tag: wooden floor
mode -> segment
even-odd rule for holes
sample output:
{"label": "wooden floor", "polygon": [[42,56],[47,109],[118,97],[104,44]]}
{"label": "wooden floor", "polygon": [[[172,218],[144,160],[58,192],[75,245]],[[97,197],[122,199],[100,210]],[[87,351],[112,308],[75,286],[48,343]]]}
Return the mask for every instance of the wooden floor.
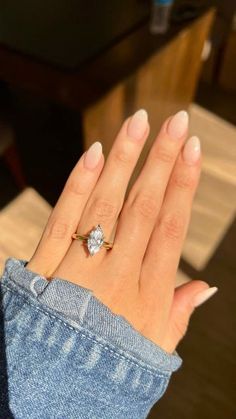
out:
{"label": "wooden floor", "polygon": [[[236,235],[235,211],[236,207],[236,128],[213,114],[192,103],[190,110],[190,132],[200,136],[204,155],[202,173],[198,191],[195,197],[191,220],[177,276],[177,285],[190,279],[202,278],[212,285],[217,285],[219,289],[218,294],[195,312],[192,318],[189,331],[177,349],[184,362],[180,370],[174,374],[167,392],[150,414],[150,418],[167,419],[232,419],[236,418],[236,305],[236,259],[235,255]],[[51,209],[50,205],[32,188],[28,188],[0,212],[0,272],[3,268],[5,260],[9,255],[29,260],[37,244]]]}
{"label": "wooden floor", "polygon": [[152,419],[236,419],[236,251],[236,221],[235,217],[236,201],[236,128],[202,108],[194,104],[190,106],[191,124],[191,132],[198,135],[201,139],[204,157],[200,184],[194,202],[193,211],[186,241],[184,246],[180,268],[184,270],[186,276],[183,280],[200,278],[207,281],[211,286],[218,286],[219,291],[213,298],[196,310],[192,317],[188,332],[177,349],[183,360],[183,364],[180,370],[173,374],[171,381],[166,393],[152,410],[148,418]]}
{"label": "wooden floor", "polygon": [[190,134],[196,134],[200,137],[203,154],[203,163],[201,176],[199,186],[194,200],[191,220],[183,251],[183,257],[194,267],[199,270],[203,269],[207,264],[224,236],[225,232],[232,223],[236,212],[236,127],[232,125],[196,104],[192,104],[189,109],[190,117]]}
{"label": "wooden floor", "polygon": [[[201,273],[201,278],[207,281],[213,286],[217,285],[219,289],[218,293],[210,300],[196,310],[192,317],[189,329],[187,334],[178,346],[177,351],[183,359],[183,364],[179,371],[174,373],[167,391],[163,397],[154,407],[149,415],[149,419],[236,419],[236,314],[236,281],[235,275],[236,269],[235,254],[236,232],[236,222],[234,221],[206,268]],[[191,277],[199,277],[196,272]]]}

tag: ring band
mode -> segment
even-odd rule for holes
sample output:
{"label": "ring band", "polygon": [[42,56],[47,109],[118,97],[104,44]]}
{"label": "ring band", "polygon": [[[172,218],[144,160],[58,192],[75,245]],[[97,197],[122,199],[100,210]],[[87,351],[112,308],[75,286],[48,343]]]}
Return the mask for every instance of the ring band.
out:
{"label": "ring band", "polygon": [[102,246],[106,248],[108,250],[112,248],[113,244],[104,240],[104,234],[102,228],[100,224],[98,224],[90,233],[89,235],[82,235],[78,233],[74,233],[72,236],[73,239],[85,241],[87,242],[87,247],[91,256],[92,256],[100,250]]}

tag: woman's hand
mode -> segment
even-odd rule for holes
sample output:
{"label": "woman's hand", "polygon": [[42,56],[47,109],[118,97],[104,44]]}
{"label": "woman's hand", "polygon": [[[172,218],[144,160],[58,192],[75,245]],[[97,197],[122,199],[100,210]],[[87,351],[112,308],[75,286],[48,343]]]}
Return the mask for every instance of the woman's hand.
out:
{"label": "woman's hand", "polygon": [[[184,146],[188,129],[188,113],[181,111],[166,120],[155,140],[140,174],[131,189],[125,201],[125,195],[130,178],[149,133],[149,125],[146,110],[140,110],[132,116],[126,119],[115,140],[105,165],[101,144],[96,142],[83,154],[71,173],[46,226],[39,244],[32,258],[26,268],[48,278],[59,277],[93,290],[95,296],[110,308],[114,313],[124,316],[138,331],[168,352],[172,353],[186,332],[190,316],[196,306],[216,291],[203,281],[198,280],[192,281],[175,289],[176,274],[183,244],[189,223],[193,198],[198,184],[201,166],[200,144],[197,137],[190,138]],[[113,241],[113,248],[107,251],[103,246],[96,255],[90,256],[85,243],[71,238],[74,231],[85,236],[98,224],[102,226],[106,241]],[[109,239],[116,226],[114,240]]]}

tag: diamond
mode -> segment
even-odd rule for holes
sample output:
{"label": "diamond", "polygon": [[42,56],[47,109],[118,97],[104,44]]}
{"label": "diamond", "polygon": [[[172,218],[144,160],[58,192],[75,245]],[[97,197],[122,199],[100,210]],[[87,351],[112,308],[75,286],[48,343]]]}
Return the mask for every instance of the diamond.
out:
{"label": "diamond", "polygon": [[87,245],[89,252],[91,256],[98,252],[103,244],[104,240],[104,236],[103,231],[100,225],[98,224],[91,232],[87,240]]}

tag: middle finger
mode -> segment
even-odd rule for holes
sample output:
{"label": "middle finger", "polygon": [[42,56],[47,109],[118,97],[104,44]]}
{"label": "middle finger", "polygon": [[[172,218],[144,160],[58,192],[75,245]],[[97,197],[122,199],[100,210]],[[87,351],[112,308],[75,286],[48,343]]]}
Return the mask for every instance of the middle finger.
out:
{"label": "middle finger", "polygon": [[188,115],[186,111],[181,111],[166,120],[150,151],[147,159],[138,178],[134,184],[125,203],[124,207],[121,213],[116,232],[113,250],[108,257],[115,257],[119,264],[121,259],[125,260],[125,265],[127,270],[127,263],[129,267],[141,265],[144,254],[162,204],[169,179],[176,160],[186,138],[188,131]]}

